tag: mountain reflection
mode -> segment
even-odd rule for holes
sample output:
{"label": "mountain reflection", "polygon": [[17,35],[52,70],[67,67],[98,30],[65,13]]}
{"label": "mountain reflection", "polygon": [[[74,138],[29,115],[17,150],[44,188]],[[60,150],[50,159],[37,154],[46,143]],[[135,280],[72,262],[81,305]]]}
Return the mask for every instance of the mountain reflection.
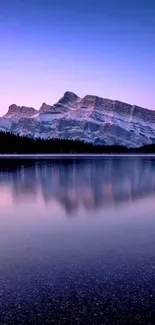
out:
{"label": "mountain reflection", "polygon": [[110,159],[86,160],[65,160],[41,161],[7,161],[4,166],[0,170],[0,188],[9,187],[13,202],[20,203],[20,201],[28,199],[35,203],[38,193],[41,193],[42,198],[46,204],[50,203],[54,199],[63,207],[68,215],[77,212],[80,208],[84,209],[88,212],[103,207],[114,206],[121,203],[135,200],[139,198],[147,196],[155,192],[155,160],[143,158],[108,158]]}

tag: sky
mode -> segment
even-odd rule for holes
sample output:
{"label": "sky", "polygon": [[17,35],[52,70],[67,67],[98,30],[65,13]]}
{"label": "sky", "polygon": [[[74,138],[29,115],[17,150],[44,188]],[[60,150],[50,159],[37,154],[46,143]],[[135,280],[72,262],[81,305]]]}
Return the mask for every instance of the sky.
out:
{"label": "sky", "polygon": [[71,91],[82,97],[88,94],[119,100],[155,110],[155,0],[149,0],[22,0],[0,0],[0,115],[4,114],[10,105],[14,103],[18,105],[29,106],[39,109],[42,103],[53,104],[62,97],[65,91]]}

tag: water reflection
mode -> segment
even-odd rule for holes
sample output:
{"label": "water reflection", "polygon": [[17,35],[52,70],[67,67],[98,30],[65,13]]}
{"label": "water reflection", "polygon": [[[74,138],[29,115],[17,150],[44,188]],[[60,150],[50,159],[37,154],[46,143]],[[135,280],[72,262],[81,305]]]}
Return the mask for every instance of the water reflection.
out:
{"label": "water reflection", "polygon": [[77,213],[81,208],[87,212],[102,208],[106,208],[118,205],[124,202],[132,202],[141,198],[154,195],[155,191],[155,162],[153,159],[139,158],[128,158],[120,159],[81,160],[37,161],[38,162],[28,161],[17,161],[5,162],[5,168],[0,168],[0,191],[3,205],[9,202],[13,204],[19,204],[24,201],[28,201],[35,204],[38,200],[43,201],[47,205],[54,201],[69,215]]}
{"label": "water reflection", "polygon": [[154,324],[155,290],[155,249],[155,160],[138,158],[120,159],[77,160],[29,161],[0,161],[0,299],[0,324],[57,324],[93,325],[104,324],[117,325],[136,324]]}

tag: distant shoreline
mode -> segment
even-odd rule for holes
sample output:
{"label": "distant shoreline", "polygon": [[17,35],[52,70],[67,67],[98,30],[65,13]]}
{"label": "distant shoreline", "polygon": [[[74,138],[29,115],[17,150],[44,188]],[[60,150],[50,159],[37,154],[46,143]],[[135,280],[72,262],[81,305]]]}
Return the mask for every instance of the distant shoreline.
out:
{"label": "distant shoreline", "polygon": [[23,159],[21,158],[28,159],[54,159],[75,158],[79,159],[81,158],[85,159],[90,158],[100,158],[121,157],[155,157],[155,154],[147,153],[149,154],[135,153],[134,154],[126,153],[118,154],[114,153],[108,154],[104,153],[106,154],[0,154],[0,159]]}

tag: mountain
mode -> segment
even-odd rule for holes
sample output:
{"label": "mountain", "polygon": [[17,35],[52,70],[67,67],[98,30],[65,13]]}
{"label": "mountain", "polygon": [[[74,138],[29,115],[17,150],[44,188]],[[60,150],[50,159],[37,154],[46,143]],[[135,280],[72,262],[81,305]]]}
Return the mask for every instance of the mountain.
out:
{"label": "mountain", "polygon": [[14,104],[10,106],[8,112],[0,120],[0,130],[7,131],[17,134],[24,135],[35,138],[55,138],[79,140],[95,144],[108,145],[121,145],[129,147],[138,147],[147,144],[155,143],[155,111],[153,111],[121,102],[90,95],[86,95],[83,99],[72,92],[67,91],[61,99],[55,105],[49,105],[44,102],[38,111],[31,107],[18,106]]}
{"label": "mountain", "polygon": [[38,113],[36,112],[38,111],[31,107],[19,106],[18,106],[14,104],[12,104],[11,106],[10,104],[7,114],[4,115],[5,118],[18,118],[18,119],[22,117],[30,117],[34,115],[36,113]]}

